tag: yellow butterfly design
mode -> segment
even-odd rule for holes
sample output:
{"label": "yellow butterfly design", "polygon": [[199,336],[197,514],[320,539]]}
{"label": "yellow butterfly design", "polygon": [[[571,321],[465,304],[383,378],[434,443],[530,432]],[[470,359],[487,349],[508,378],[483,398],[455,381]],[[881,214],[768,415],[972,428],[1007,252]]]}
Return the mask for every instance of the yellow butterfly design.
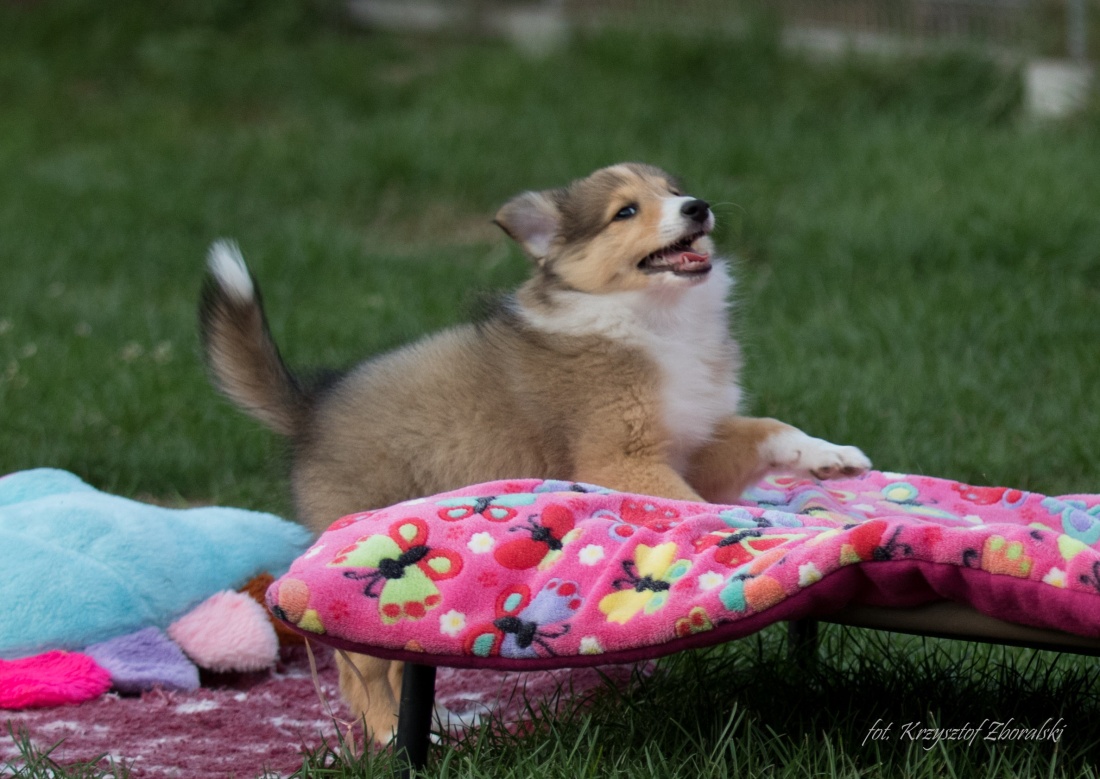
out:
{"label": "yellow butterfly design", "polygon": [[670,542],[653,547],[641,544],[636,547],[634,559],[622,561],[622,566],[625,576],[612,582],[617,591],[604,596],[599,603],[599,610],[607,616],[607,621],[625,624],[640,611],[650,615],[662,608],[667,602],[672,584],[685,576],[691,568],[691,560],[682,558],[674,560],[678,544]]}

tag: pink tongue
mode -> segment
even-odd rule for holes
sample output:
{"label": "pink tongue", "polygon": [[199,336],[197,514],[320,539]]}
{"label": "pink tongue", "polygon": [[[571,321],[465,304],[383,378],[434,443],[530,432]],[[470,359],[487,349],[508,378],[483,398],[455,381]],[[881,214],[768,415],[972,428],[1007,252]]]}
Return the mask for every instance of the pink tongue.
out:
{"label": "pink tongue", "polygon": [[704,263],[709,260],[709,255],[703,255],[690,252],[683,252],[680,259],[682,264],[695,264]]}

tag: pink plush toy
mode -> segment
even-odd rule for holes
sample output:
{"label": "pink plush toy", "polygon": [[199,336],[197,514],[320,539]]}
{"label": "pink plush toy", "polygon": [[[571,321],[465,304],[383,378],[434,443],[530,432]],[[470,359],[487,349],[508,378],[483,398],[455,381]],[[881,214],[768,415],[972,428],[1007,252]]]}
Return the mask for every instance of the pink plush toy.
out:
{"label": "pink plush toy", "polygon": [[0,660],[0,709],[17,709],[79,703],[96,698],[106,692],[111,686],[111,676],[89,656],[79,653],[54,650],[43,654],[11,661]]}
{"label": "pink plush toy", "polygon": [[265,608],[246,594],[225,590],[212,596],[168,628],[168,634],[192,661],[201,668],[218,672],[239,671],[258,671],[274,666],[278,655],[278,640]]}

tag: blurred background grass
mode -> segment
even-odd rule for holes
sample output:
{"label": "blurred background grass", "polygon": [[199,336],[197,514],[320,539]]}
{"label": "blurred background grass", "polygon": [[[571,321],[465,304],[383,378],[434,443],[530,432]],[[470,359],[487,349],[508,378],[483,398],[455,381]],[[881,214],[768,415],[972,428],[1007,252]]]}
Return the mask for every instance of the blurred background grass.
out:
{"label": "blurred background grass", "polygon": [[[818,435],[863,447],[880,468],[1058,493],[1100,491],[1100,242],[1099,111],[1089,105],[1074,119],[1042,124],[1024,115],[1020,63],[970,50],[933,50],[917,55],[821,59],[786,49],[778,17],[751,13],[738,28],[690,29],[671,36],[660,23],[587,28],[538,57],[492,37],[364,32],[328,2],[162,2],[0,2],[0,472],[43,466],[68,468],[102,489],[174,502],[220,502],[289,513],[281,442],[218,398],[205,379],[195,334],[195,307],[206,247],[217,236],[237,237],[262,284],[274,332],[292,364],[341,366],[462,319],[478,290],[511,288],[527,275],[526,261],[489,223],[496,206],[521,189],[554,186],[616,160],[643,160],[674,170],[716,208],[721,249],[738,259],[737,330],[745,348],[749,411],[787,419]],[[1085,776],[1099,742],[1094,661],[947,642],[879,638],[831,627],[822,666],[805,670],[782,660],[781,632],[666,661],[667,672],[631,699],[551,724],[551,739],[479,741],[464,751],[442,751],[440,776],[579,775]],[[867,748],[860,743],[877,716],[958,726],[973,716],[1042,718],[1050,714],[1072,722],[1062,745],[945,746],[932,753],[898,741]],[[386,764],[367,760],[358,775],[386,773]]]}
{"label": "blurred background grass", "polygon": [[717,208],[721,249],[741,259],[738,328],[746,346],[750,411],[785,418],[825,437],[860,444],[882,468],[1061,492],[1097,487],[1100,417],[1095,399],[1100,281],[1096,114],[1050,126],[1022,118],[1019,70],[969,53],[821,62],[782,50],[775,17],[751,16],[741,31],[668,35],[653,29],[591,31],[538,58],[497,40],[365,33],[344,23],[333,5],[284,2],[118,3],[106,14],[96,3],[72,1],[0,5],[0,170],[0,251],[5,267],[0,293],[1,472],[46,465],[71,469],[102,488],[170,499],[217,500],[288,511],[277,442],[214,396],[198,360],[193,313],[206,245],[220,235],[237,237],[263,285],[275,334],[295,364],[343,365],[461,319],[473,290],[513,286],[526,275],[525,261],[488,222],[497,205],[520,189],[556,185],[616,160],[641,159],[676,171]]}

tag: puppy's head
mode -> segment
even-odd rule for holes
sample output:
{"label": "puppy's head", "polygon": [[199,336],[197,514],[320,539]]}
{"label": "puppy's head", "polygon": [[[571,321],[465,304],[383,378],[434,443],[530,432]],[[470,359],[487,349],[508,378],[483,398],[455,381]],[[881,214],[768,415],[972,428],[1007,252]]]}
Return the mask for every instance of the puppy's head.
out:
{"label": "puppy's head", "polygon": [[685,287],[703,282],[711,270],[710,256],[714,247],[709,237],[715,219],[707,203],[684,193],[675,178],[655,167],[628,162],[601,169],[560,189],[522,193],[503,205],[494,221],[536,261],[540,274],[562,287],[592,293]]}

